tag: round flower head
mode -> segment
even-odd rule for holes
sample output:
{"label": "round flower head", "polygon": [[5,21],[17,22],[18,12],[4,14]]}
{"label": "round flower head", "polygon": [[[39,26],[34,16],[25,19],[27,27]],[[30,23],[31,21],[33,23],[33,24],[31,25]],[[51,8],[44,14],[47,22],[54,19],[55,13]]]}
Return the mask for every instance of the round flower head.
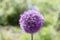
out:
{"label": "round flower head", "polygon": [[19,23],[21,27],[25,32],[30,33],[35,33],[36,32],[42,27],[44,19],[42,15],[38,12],[35,10],[30,10],[26,11],[22,14],[20,20],[19,18]]}

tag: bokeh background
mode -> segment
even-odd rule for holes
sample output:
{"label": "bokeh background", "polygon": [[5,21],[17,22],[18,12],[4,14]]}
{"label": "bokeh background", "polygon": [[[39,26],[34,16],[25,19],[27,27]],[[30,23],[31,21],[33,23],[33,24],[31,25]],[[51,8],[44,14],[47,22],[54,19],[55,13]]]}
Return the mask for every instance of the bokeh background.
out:
{"label": "bokeh background", "polygon": [[[43,26],[41,30],[38,31],[40,32],[35,33],[34,36],[34,40],[60,40],[60,0],[0,0],[0,40],[30,40],[30,36],[32,36],[30,34],[26,33],[20,29],[19,21],[20,15],[21,14],[26,10],[29,9],[30,5],[31,7],[31,8],[35,9],[41,13],[42,13],[43,17],[44,15],[44,21],[45,19]],[[31,1],[31,2],[30,3],[30,1]]]}

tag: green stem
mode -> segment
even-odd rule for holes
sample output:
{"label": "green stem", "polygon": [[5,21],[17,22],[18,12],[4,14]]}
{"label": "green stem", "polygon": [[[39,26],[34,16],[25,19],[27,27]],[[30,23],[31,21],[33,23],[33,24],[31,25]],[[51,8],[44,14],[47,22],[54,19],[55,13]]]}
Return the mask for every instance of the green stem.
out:
{"label": "green stem", "polygon": [[31,34],[31,40],[33,40],[33,34]]}

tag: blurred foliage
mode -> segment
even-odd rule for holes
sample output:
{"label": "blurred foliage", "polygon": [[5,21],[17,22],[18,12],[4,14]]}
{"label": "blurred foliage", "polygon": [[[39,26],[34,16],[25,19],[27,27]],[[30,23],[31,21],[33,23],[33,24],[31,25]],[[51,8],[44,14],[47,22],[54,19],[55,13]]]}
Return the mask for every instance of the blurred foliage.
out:
{"label": "blurred foliage", "polygon": [[13,13],[7,17],[8,23],[12,25],[18,25],[19,23],[19,21],[18,21],[20,17],[20,14],[24,12],[25,8],[20,8],[19,10],[19,7],[15,7],[14,11],[15,9],[15,13]]}
{"label": "blurred foliage", "polygon": [[[0,0],[0,23],[1,25],[8,25],[9,24],[9,25],[19,25],[18,19],[19,20],[20,17],[20,14],[22,14],[27,9],[27,6],[26,5],[28,5],[26,4],[26,1],[23,0],[4,0],[4,1],[3,0]],[[36,5],[39,12],[41,12],[42,13],[45,19],[44,26],[47,26],[52,24],[52,25],[55,25],[56,24],[56,21],[59,20],[57,18],[58,15],[57,15],[58,14],[57,11],[58,10],[56,6],[57,4],[56,1],[53,0],[53,1],[48,2],[47,0],[46,1],[40,1],[38,0],[36,1],[36,0],[32,0],[32,3],[33,5]],[[53,2],[53,1],[55,1]],[[57,19],[57,20],[56,19]]]}
{"label": "blurred foliage", "polygon": [[[26,6],[23,0],[20,0],[20,3],[19,0],[3,0],[5,1],[1,0],[0,1],[0,24],[3,25],[8,25],[6,24],[14,25],[18,25],[19,22],[18,21],[21,13],[22,13],[26,10]],[[23,5],[23,3],[24,3],[24,4]]]}
{"label": "blurred foliage", "polygon": [[[0,31],[0,35],[1,37],[0,38],[1,38],[1,40],[30,40],[32,38],[30,37],[31,35],[29,33],[26,33],[22,31],[19,28],[16,28],[16,27],[10,27],[8,31],[5,30]],[[56,32],[53,26],[50,26],[50,27],[44,27],[37,33],[34,34],[34,40],[60,40],[60,32]],[[11,28],[13,28],[11,29]],[[13,30],[12,30],[13,29]],[[18,29],[18,30],[17,29]],[[16,30],[17,30],[17,31]],[[19,30],[20,30],[20,31]]]}
{"label": "blurred foliage", "polygon": [[[18,19],[19,20],[20,17],[20,14],[22,14],[27,9],[27,6],[26,5],[28,5],[26,4],[26,1],[23,0],[0,0],[0,23],[1,25],[8,25],[9,24],[9,25],[19,25]],[[45,19],[44,25],[45,27],[49,25],[56,25],[56,22],[58,20],[57,17],[58,15],[57,15],[58,14],[57,11],[58,10],[56,5],[57,5],[56,1],[53,0],[53,1],[48,2],[48,0],[45,0],[45,1],[40,1],[38,0],[36,1],[36,0],[32,0],[32,2],[31,2],[32,4],[37,6],[38,11],[42,13]],[[54,2],[53,2],[54,1]],[[58,2],[59,3],[59,2]],[[56,19],[57,19],[57,20]]]}

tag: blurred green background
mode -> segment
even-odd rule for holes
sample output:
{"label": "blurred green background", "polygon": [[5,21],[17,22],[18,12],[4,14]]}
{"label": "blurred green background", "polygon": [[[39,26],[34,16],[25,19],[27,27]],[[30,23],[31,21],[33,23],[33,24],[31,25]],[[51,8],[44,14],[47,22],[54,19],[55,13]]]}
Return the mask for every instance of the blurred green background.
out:
{"label": "blurred green background", "polygon": [[[40,32],[35,33],[34,36],[34,40],[60,40],[60,0],[0,0],[0,40],[30,40],[30,34],[23,32],[20,28],[19,22],[20,14],[21,14],[26,10],[28,9],[29,5],[35,6],[31,8],[33,8],[37,10],[38,11],[43,14],[45,22],[44,20],[44,22],[43,26],[41,30],[38,31]],[[29,3],[28,5],[29,1],[31,1],[30,5]]]}

